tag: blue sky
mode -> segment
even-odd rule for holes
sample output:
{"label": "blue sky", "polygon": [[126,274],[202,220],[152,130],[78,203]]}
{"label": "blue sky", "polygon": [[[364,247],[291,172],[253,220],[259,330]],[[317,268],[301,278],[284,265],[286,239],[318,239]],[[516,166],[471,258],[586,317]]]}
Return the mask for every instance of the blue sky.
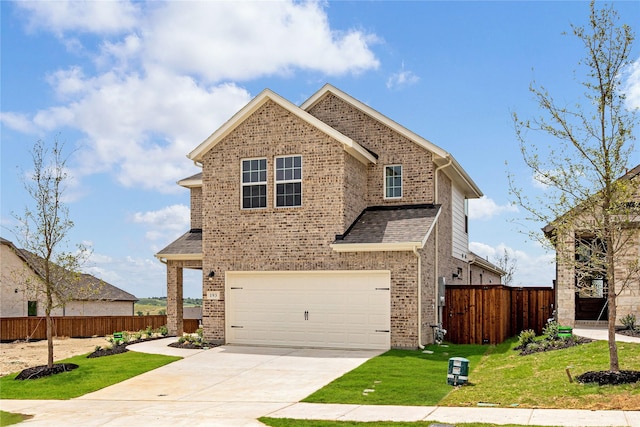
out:
{"label": "blue sky", "polygon": [[[165,267],[153,255],[189,228],[189,193],[174,182],[199,171],[185,156],[261,90],[268,88],[299,105],[327,81],[453,154],[483,191],[486,197],[470,204],[470,239],[472,251],[493,260],[507,248],[518,264],[514,285],[549,286],[554,276],[553,256],[523,234],[521,228],[538,229],[545,224],[523,223],[524,212],[510,204],[506,170],[514,173],[527,192],[542,194],[522,162],[511,118],[512,111],[529,118],[539,112],[528,87],[533,80],[547,87],[556,98],[571,104],[580,101],[582,90],[573,73],[584,53],[580,41],[567,33],[571,24],[584,25],[588,16],[589,2],[363,2],[65,2],[1,2],[1,235],[15,241],[10,231],[17,224],[11,212],[20,213],[27,202],[20,175],[31,167],[30,148],[37,139],[51,141],[56,137],[66,145],[72,177],[65,197],[76,225],[69,236],[71,242],[88,242],[94,250],[85,270],[140,297],[166,295]],[[640,107],[640,42],[636,42],[631,57],[636,61],[624,76],[630,107]],[[623,22],[640,28],[640,1],[614,2]],[[200,273],[188,272],[185,277],[185,296],[201,297]],[[636,154],[630,166],[640,163]]]}

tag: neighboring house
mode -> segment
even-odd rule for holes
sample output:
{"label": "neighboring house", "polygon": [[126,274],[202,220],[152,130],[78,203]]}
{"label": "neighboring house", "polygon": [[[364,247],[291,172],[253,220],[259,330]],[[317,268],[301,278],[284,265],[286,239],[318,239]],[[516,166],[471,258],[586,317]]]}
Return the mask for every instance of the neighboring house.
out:
{"label": "neighboring house", "polygon": [[[18,248],[10,241],[0,237],[1,247],[0,257],[1,271],[0,317],[12,317],[45,316],[45,305],[44,284],[39,265],[41,259],[32,253]],[[134,316],[134,304],[138,299],[134,296],[89,274],[81,274],[66,286],[68,294],[67,301],[64,306],[54,308],[51,316]]]}
{"label": "neighboring house", "polygon": [[[542,229],[556,244],[556,278],[555,282],[557,311],[556,316],[560,324],[570,326],[578,324],[597,325],[597,320],[606,325],[608,317],[608,285],[604,277],[601,264],[597,259],[606,255],[606,249],[593,231],[593,224],[598,222],[579,216],[578,224],[582,221],[584,225],[577,225],[560,237],[556,236],[557,232],[552,223]],[[616,325],[622,325],[620,319],[629,314],[640,315],[640,275],[636,269],[640,260],[640,215],[637,210],[640,205],[640,164],[619,179],[629,181],[632,192],[631,199],[625,205],[636,208],[629,211],[632,215],[625,215],[625,223],[622,229],[628,239],[623,247],[618,248],[616,262],[616,280],[615,287],[617,295]],[[626,279],[631,279],[626,283],[622,282]]]}
{"label": "neighboring house", "polygon": [[472,252],[469,252],[469,263],[468,284],[471,285],[494,284],[501,284],[502,277],[507,274],[504,270],[482,257]]}
{"label": "neighboring house", "polygon": [[155,255],[167,265],[168,326],[171,333],[182,334],[182,269],[187,268],[203,270],[203,324],[205,339],[221,343],[346,348],[414,348],[433,341],[432,325],[438,323],[439,283],[469,284],[469,271],[485,274],[483,281],[501,282],[495,265],[490,272],[469,252],[467,200],[482,197],[482,192],[451,154],[334,87],[327,84],[299,107],[269,90],[264,90],[188,155],[203,171],[177,183],[191,190],[191,230]]}

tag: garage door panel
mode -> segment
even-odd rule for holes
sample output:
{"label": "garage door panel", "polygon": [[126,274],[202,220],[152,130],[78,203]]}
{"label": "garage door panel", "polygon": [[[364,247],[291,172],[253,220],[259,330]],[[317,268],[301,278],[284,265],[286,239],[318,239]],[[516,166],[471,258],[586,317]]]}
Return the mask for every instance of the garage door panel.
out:
{"label": "garage door panel", "polygon": [[341,272],[228,272],[226,285],[227,323],[227,343],[346,348],[364,348],[387,349],[390,345],[389,333],[381,332],[390,330],[390,295],[389,288],[390,276],[388,271],[369,271]]}

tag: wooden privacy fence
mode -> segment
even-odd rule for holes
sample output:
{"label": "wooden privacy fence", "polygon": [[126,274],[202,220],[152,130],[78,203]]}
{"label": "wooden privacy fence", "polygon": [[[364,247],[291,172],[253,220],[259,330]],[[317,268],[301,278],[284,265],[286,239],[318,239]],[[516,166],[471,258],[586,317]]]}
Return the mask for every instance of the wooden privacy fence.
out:
{"label": "wooden privacy fence", "polygon": [[[166,315],[150,315],[148,316],[78,316],[52,317],[54,326],[54,336],[78,338],[109,335],[121,331],[136,331],[143,330],[150,326],[153,330],[167,324]],[[0,341],[6,341],[23,340],[27,338],[37,340],[46,338],[46,317],[19,317],[17,318],[0,318]],[[191,333],[196,331],[200,322],[196,319],[183,319],[184,332]]]}
{"label": "wooden privacy fence", "polygon": [[458,344],[498,344],[513,336],[518,335],[522,330],[531,329],[535,330],[540,335],[547,321],[552,316],[555,305],[555,293],[553,289],[538,287],[533,288],[523,287],[516,288],[502,285],[446,285],[445,306],[443,310],[443,326],[447,331],[445,340]]}

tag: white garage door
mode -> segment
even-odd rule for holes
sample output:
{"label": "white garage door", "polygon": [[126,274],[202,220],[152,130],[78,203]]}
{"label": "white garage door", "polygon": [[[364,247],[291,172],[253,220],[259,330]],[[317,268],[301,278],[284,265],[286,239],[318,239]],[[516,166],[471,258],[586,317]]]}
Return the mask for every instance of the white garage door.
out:
{"label": "white garage door", "polygon": [[226,272],[226,341],[232,344],[364,349],[390,349],[390,273],[386,271],[308,271],[304,272]]}

